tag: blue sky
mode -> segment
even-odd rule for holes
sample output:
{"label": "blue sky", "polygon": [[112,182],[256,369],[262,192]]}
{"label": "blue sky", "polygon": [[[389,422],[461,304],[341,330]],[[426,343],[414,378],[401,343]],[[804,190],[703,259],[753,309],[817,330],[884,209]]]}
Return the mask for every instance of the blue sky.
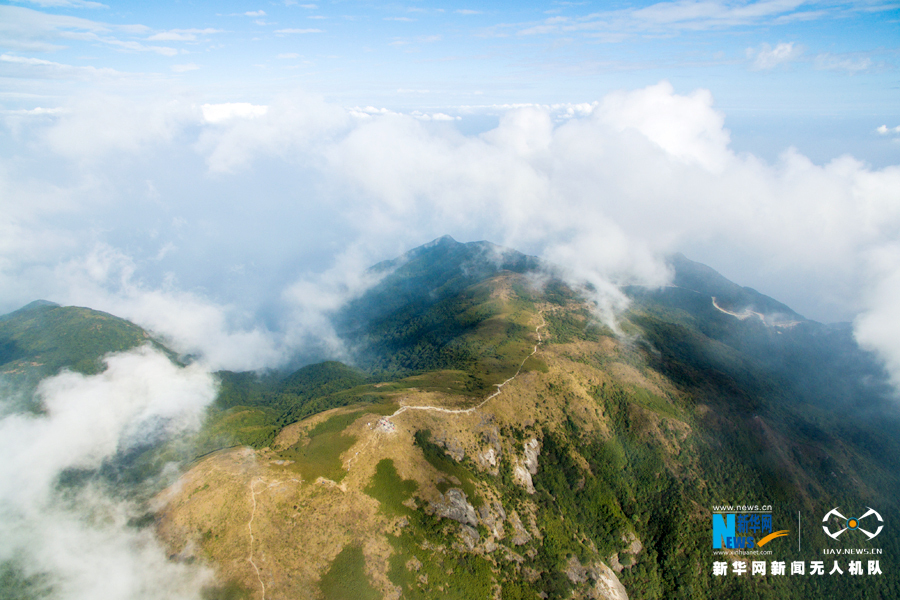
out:
{"label": "blue sky", "polygon": [[[681,93],[703,86],[714,94],[717,108],[725,112],[738,147],[772,156],[791,143],[824,161],[840,150],[828,137],[835,128],[855,155],[878,165],[897,163],[898,146],[875,128],[900,125],[897,66],[900,35],[900,4],[890,1],[844,2],[803,2],[799,1],[614,3],[568,2],[487,3],[243,2],[105,3],[68,0],[22,0],[4,3],[0,44],[4,51],[1,105],[8,110],[58,106],[73,88],[102,87],[138,93],[145,88],[190,89],[206,102],[266,102],[274,93],[298,87],[345,106],[366,105],[404,110],[463,111],[496,114],[487,107],[520,103],[573,103],[593,101],[614,89],[642,87],[666,79]],[[471,128],[492,122],[470,119]]]}
{"label": "blue sky", "polygon": [[[14,415],[15,398],[0,393],[0,506],[0,563],[15,556],[36,573],[50,573],[55,598],[109,597],[109,573],[116,573],[121,598],[199,598],[211,574],[206,567],[168,561],[169,552],[126,523],[133,510],[116,498],[84,493],[66,509],[52,490],[64,469],[91,467],[129,446],[148,421],[195,428],[216,391],[212,371],[279,368],[311,356],[354,361],[328,317],[374,283],[366,267],[447,234],[461,241],[489,240],[552,261],[572,284],[593,284],[596,317],[614,325],[628,305],[622,285],[665,286],[673,280],[664,257],[678,251],[821,322],[850,321],[860,346],[878,353],[900,390],[900,1],[713,0],[610,4],[571,2],[464,4],[329,2],[96,2],[85,0],[0,0],[0,315],[40,298],[107,311],[141,325],[196,361],[183,370],[148,348],[110,358],[108,371],[91,378],[67,372],[41,385],[46,415]],[[117,409],[100,420],[103,406]]]}
{"label": "blue sky", "polygon": [[218,366],[248,368],[277,363],[312,341],[340,351],[327,326],[327,313],[365,287],[364,267],[448,233],[462,241],[487,239],[566,264],[572,275],[609,292],[600,302],[608,319],[626,304],[616,288],[623,282],[666,283],[665,254],[680,251],[821,321],[853,321],[861,340],[900,365],[900,314],[893,299],[900,293],[900,57],[900,2],[682,0],[654,3],[530,2],[526,3],[202,2],[145,3],[68,0],[18,0],[0,3],[0,221],[0,309],[11,310],[37,297],[98,307],[132,319]]}

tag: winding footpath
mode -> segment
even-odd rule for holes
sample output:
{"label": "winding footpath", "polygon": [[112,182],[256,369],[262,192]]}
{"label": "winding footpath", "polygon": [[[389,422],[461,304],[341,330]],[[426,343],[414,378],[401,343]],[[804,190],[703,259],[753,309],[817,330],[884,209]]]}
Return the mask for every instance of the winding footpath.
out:
{"label": "winding footpath", "polygon": [[253,559],[253,550],[254,538],[252,529],[252,525],[257,507],[256,496],[258,493],[262,493],[274,486],[279,484],[281,481],[275,481],[267,486],[259,492],[255,491],[254,484],[262,480],[262,478],[258,478],[251,482],[250,487],[252,506],[252,510],[250,519],[248,523],[248,527],[250,539],[248,562],[253,566],[262,591],[262,600],[265,600],[266,589],[261,577],[260,569]]}
{"label": "winding footpath", "polygon": [[[469,414],[478,410],[491,400],[501,394],[504,386],[512,381],[520,374],[525,362],[535,355],[543,340],[539,329],[547,327],[543,314],[545,310],[540,310],[538,314],[541,318],[541,323],[534,329],[537,336],[537,342],[534,346],[532,351],[522,362],[514,375],[501,383],[494,385],[498,388],[477,405],[466,409],[449,409],[432,406],[402,406],[385,419],[388,421],[408,410],[416,410],[440,412],[447,414]],[[262,578],[260,569],[253,557],[254,538],[252,526],[257,508],[256,496],[281,483],[281,481],[275,481],[266,485],[262,490],[257,490],[256,483],[264,483],[262,476],[252,480],[249,487],[251,496],[252,509],[250,518],[248,522],[249,542],[249,552],[247,560],[255,571],[261,590],[261,600],[266,600],[266,588]],[[364,447],[349,460],[346,467],[349,472],[352,461],[360,454]],[[366,446],[372,441],[371,437]]]}
{"label": "winding footpath", "polygon": [[[544,311],[543,309],[538,312],[542,322],[534,329],[537,336],[537,342],[534,346],[532,351],[522,362],[514,375],[499,384],[495,384],[497,390],[488,396],[480,403],[472,407],[464,409],[449,409],[441,407],[429,406],[412,406],[406,405],[402,406],[389,416],[384,418],[384,421],[389,422],[395,417],[408,410],[432,411],[447,414],[467,414],[472,413],[481,408],[488,402],[502,393],[502,388],[507,384],[514,380],[520,373],[528,359],[534,356],[543,340],[539,329],[546,327],[546,322],[543,315]],[[348,472],[352,464],[353,460],[371,444],[374,438],[370,438],[362,448],[358,451],[348,460],[346,468]]]}
{"label": "winding footpath", "polygon": [[541,324],[534,329],[538,339],[532,351],[522,362],[514,375],[501,383],[495,385],[498,389],[487,397],[478,405],[465,409],[448,409],[439,407],[427,406],[408,406],[404,405],[387,418],[389,420],[407,410],[420,410],[440,412],[450,414],[466,414],[471,413],[479,409],[492,399],[499,395],[502,391],[503,386],[512,381],[519,375],[526,361],[534,355],[537,351],[539,346],[542,342],[542,338],[539,329],[547,326],[543,316],[543,309],[539,313],[541,320]]}

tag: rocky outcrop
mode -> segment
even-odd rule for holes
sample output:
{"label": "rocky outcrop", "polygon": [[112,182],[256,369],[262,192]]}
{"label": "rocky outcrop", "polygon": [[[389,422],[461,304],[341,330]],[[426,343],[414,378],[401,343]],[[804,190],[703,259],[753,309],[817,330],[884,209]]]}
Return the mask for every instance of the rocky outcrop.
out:
{"label": "rocky outcrop", "polygon": [[621,552],[611,555],[608,560],[609,565],[615,573],[619,573],[626,568],[631,568],[635,562],[635,557],[643,548],[639,539],[632,532],[628,532],[620,538],[626,546]]}
{"label": "rocky outcrop", "polygon": [[531,540],[531,536],[522,523],[517,512],[512,512],[509,518],[509,523],[512,529],[512,534],[511,541],[514,545],[519,546],[525,544]]}
{"label": "rocky outcrop", "polygon": [[531,494],[535,493],[532,476],[538,473],[538,457],[541,447],[540,443],[536,438],[532,438],[524,444],[523,456],[520,458],[517,457],[512,471],[512,476],[514,483],[524,488],[527,493]]}
{"label": "rocky outcrop", "polygon": [[435,444],[445,450],[445,451],[450,457],[459,462],[463,460],[465,456],[465,450],[462,444],[458,440],[448,437],[442,433],[437,433],[433,440]]}
{"label": "rocky outcrop", "polygon": [[441,495],[440,500],[432,504],[431,506],[435,514],[442,518],[448,518],[472,527],[477,527],[478,522],[476,512],[474,508],[467,500],[466,494],[460,488],[449,488],[446,493]]}
{"label": "rocky outcrop", "polygon": [[523,487],[528,494],[534,494],[535,490],[530,472],[528,470],[523,464],[518,463],[513,467],[512,476],[513,482],[517,485]]}
{"label": "rocky outcrop", "polygon": [[540,452],[541,446],[540,442],[537,439],[533,438],[524,444],[524,465],[532,476],[533,475],[537,474],[538,466],[538,456]]}
{"label": "rocky outcrop", "polygon": [[493,537],[501,540],[505,535],[503,523],[506,519],[506,513],[502,505],[498,502],[492,502],[490,505],[484,504],[478,508],[478,516],[481,524],[485,526]]}
{"label": "rocky outcrop", "polygon": [[591,577],[595,582],[593,589],[591,591],[592,597],[598,600],[628,600],[627,592],[613,571],[607,566],[601,563],[597,563],[592,570]]}
{"label": "rocky outcrop", "polygon": [[460,524],[460,538],[468,551],[473,551],[480,540],[480,535],[475,529],[467,525]]}
{"label": "rocky outcrop", "polygon": [[586,566],[582,565],[576,556],[571,556],[564,572],[569,580],[574,584],[594,582],[587,593],[587,597],[597,600],[628,600],[627,592],[612,570],[607,566],[599,562]]}

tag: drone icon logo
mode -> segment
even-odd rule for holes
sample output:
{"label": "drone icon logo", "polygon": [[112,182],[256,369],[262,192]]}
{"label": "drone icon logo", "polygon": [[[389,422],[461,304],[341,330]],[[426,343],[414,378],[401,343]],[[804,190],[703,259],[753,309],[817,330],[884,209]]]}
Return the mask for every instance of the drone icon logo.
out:
{"label": "drone icon logo", "polygon": [[[870,540],[879,535],[883,528],[883,520],[880,514],[872,508],[868,507],[868,511],[859,518],[848,518],[841,514],[836,507],[827,513],[823,519],[823,523],[827,523],[831,517],[836,517],[843,521],[844,528],[832,533],[827,524],[823,525],[823,529],[826,534],[833,539],[837,540],[840,535],[846,531],[851,530],[857,530],[865,534]],[[879,523],[878,527],[874,533],[869,532],[860,526],[862,520],[870,516],[874,515]]]}

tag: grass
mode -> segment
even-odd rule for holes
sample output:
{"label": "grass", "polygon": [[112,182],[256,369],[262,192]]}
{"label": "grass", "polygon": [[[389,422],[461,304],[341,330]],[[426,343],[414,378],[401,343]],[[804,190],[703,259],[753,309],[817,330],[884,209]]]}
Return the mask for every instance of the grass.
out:
{"label": "grass", "polygon": [[301,473],[305,480],[315,481],[319,476],[338,482],[346,475],[340,456],[355,443],[357,437],[343,433],[345,429],[363,413],[358,411],[333,416],[312,428],[305,438],[280,453],[282,459],[294,461],[291,468]]}
{"label": "grass", "polygon": [[277,414],[274,410],[262,407],[236,406],[223,411],[213,411],[207,423],[201,432],[197,444],[199,453],[204,453],[220,448],[236,445],[245,445],[257,448],[261,448],[269,445],[277,433],[279,428],[275,424]]}
{"label": "grass", "polygon": [[407,500],[418,490],[418,484],[413,480],[404,480],[400,478],[392,459],[383,459],[376,466],[376,471],[370,483],[364,491],[381,503],[381,507],[384,512],[395,515],[406,514],[412,514],[412,510],[402,503]]}
{"label": "grass", "polygon": [[326,600],[378,600],[382,597],[370,582],[365,572],[365,559],[361,547],[354,545],[348,545],[336,556],[329,570],[322,577],[319,584],[321,590]]}
{"label": "grass", "polygon": [[[403,590],[403,598],[410,600],[430,600],[434,598],[453,600],[479,600],[493,597],[494,576],[492,566],[484,557],[437,548],[445,543],[451,531],[455,531],[458,526],[455,522],[438,522],[434,517],[422,516],[417,513],[410,525],[398,537],[388,536],[395,551],[390,560],[388,575],[391,581]],[[414,556],[421,564],[418,571],[408,569],[407,564]]]}
{"label": "grass", "polygon": [[635,386],[632,390],[632,400],[639,405],[662,415],[676,419],[683,420],[684,416],[673,404],[643,388]]}
{"label": "grass", "polygon": [[[465,492],[470,503],[474,505],[477,495],[472,473],[468,469],[451,458],[437,445],[430,440],[431,434],[429,430],[416,431],[415,438],[416,445],[420,447],[426,460],[437,470],[446,475],[454,477],[460,481],[459,487]],[[442,493],[454,485],[443,483],[437,486]]]}

